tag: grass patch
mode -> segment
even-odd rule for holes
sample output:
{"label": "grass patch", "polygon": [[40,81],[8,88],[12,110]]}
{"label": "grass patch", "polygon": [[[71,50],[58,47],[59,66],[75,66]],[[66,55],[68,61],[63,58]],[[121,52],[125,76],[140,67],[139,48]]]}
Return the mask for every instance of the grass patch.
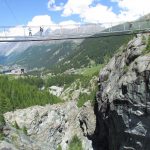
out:
{"label": "grass patch", "polygon": [[58,145],[57,150],[62,150],[62,149],[61,145]]}
{"label": "grass patch", "polygon": [[14,128],[19,129],[20,129],[20,128],[16,121],[15,122],[13,126]]}
{"label": "grass patch", "polygon": [[77,105],[79,108],[83,106],[85,102],[87,102],[89,99],[91,103],[94,107],[96,93],[98,90],[96,87],[95,90],[91,91],[91,93],[90,94],[84,93],[80,93],[78,103],[77,101]]}
{"label": "grass patch", "polygon": [[2,113],[0,113],[0,140],[3,140],[4,138],[3,129],[4,124],[5,126],[5,122],[4,117]]}
{"label": "grass patch", "polygon": [[77,136],[78,135],[74,135],[69,145],[69,150],[83,150],[82,146],[82,142],[81,141]]}
{"label": "grass patch", "polygon": [[143,34],[142,36],[142,42],[145,46],[146,44],[147,41],[145,36]]}
{"label": "grass patch", "polygon": [[150,52],[150,37],[149,35],[148,41],[146,47],[143,52],[143,54],[146,54]]}
{"label": "grass patch", "polygon": [[146,48],[146,52],[150,52],[150,37],[149,35],[148,42]]}
{"label": "grass patch", "polygon": [[27,134],[27,129],[24,125],[23,128],[20,128],[17,122],[15,121],[14,125],[12,126],[18,130],[23,131],[23,132],[26,136],[28,133]]}
{"label": "grass patch", "polygon": [[5,120],[3,115],[4,114],[0,113],[0,131],[2,129],[5,124]]}
{"label": "grass patch", "polygon": [[13,142],[17,142],[18,137],[16,135],[12,135],[12,137],[11,137]]}
{"label": "grass patch", "polygon": [[87,100],[88,102],[88,94],[84,93],[80,93],[78,103],[77,101],[77,106],[80,107],[82,107]]}
{"label": "grass patch", "polygon": [[28,134],[27,129],[24,125],[22,129],[22,130],[25,135],[27,135]]}
{"label": "grass patch", "polygon": [[123,68],[123,73],[126,74],[128,72],[129,68],[126,64]]}
{"label": "grass patch", "polygon": [[5,137],[3,133],[0,132],[0,141],[5,139],[3,138]]}
{"label": "grass patch", "polygon": [[103,64],[99,64],[99,65],[91,67],[92,68],[84,68],[82,71],[82,75],[87,76],[92,76],[96,74],[97,76],[99,72],[103,67],[104,65]]}

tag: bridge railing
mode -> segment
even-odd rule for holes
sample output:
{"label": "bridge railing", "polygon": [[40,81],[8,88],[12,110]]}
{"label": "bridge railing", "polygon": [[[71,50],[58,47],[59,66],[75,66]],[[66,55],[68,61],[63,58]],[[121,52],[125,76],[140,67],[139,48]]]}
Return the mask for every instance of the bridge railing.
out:
{"label": "bridge railing", "polygon": [[21,38],[25,39],[34,38],[49,38],[53,37],[57,38],[64,37],[69,37],[82,36],[80,37],[90,36],[96,34],[105,33],[124,32],[146,30],[150,30],[150,20],[143,20],[141,21],[132,22],[118,23],[109,23],[85,24],[79,24],[61,25],[57,25],[41,26],[43,30],[44,31],[40,31],[40,26],[15,26],[17,27],[11,26],[1,26],[0,29],[0,39],[11,39],[16,38],[21,39]]}

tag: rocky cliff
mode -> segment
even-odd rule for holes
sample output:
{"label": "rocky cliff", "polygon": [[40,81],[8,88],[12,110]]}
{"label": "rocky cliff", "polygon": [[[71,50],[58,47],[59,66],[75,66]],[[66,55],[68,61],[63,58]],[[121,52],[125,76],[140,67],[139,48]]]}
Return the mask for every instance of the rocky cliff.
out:
{"label": "rocky cliff", "polygon": [[147,55],[145,52],[148,35],[137,35],[133,40],[129,42],[127,46],[121,48],[119,53],[114,56],[107,65],[100,73],[99,78],[99,91],[97,94],[97,106],[96,104],[97,125],[93,141],[95,149],[100,150],[150,150],[150,88],[150,55],[147,51]]}
{"label": "rocky cliff", "polygon": [[56,150],[60,144],[63,150],[66,150],[73,136],[76,135],[81,139],[82,145],[85,150],[92,150],[92,141],[88,140],[87,135],[91,135],[94,133],[96,120],[95,121],[95,116],[92,107],[90,103],[86,103],[82,109],[78,108],[75,101],[70,101],[72,102],[67,102],[63,104],[50,105],[42,106],[36,106],[21,110],[17,110],[13,112],[9,112],[4,115],[5,117],[6,125],[3,130],[6,137],[3,141],[0,142],[0,150],[6,149],[13,150]]}

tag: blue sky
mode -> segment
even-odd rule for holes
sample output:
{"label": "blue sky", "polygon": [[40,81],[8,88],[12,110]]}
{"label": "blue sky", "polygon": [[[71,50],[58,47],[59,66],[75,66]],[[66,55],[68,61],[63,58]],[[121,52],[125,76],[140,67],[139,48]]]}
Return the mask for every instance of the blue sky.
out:
{"label": "blue sky", "polygon": [[109,22],[115,22],[131,20],[137,19],[139,17],[150,12],[150,0],[0,0],[0,26],[6,26],[29,25],[34,25],[55,24],[59,24],[76,23],[80,22],[87,23],[92,22],[96,23]]}
{"label": "blue sky", "polygon": [[50,12],[47,7],[47,5],[48,1],[46,0],[0,0],[0,20],[1,20],[0,24],[3,25],[13,25],[22,24],[26,24],[35,16],[42,15],[46,15],[46,14],[50,15],[55,18],[57,18],[58,14],[55,12]]}

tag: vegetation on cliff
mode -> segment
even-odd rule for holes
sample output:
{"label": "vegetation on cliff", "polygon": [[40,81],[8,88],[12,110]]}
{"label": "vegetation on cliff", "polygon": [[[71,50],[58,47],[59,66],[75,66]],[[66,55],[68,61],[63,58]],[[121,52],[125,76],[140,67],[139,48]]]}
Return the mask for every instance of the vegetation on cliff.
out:
{"label": "vegetation on cliff", "polygon": [[69,145],[69,150],[83,150],[82,146],[82,142],[81,141],[77,136],[78,135],[74,135]]}

